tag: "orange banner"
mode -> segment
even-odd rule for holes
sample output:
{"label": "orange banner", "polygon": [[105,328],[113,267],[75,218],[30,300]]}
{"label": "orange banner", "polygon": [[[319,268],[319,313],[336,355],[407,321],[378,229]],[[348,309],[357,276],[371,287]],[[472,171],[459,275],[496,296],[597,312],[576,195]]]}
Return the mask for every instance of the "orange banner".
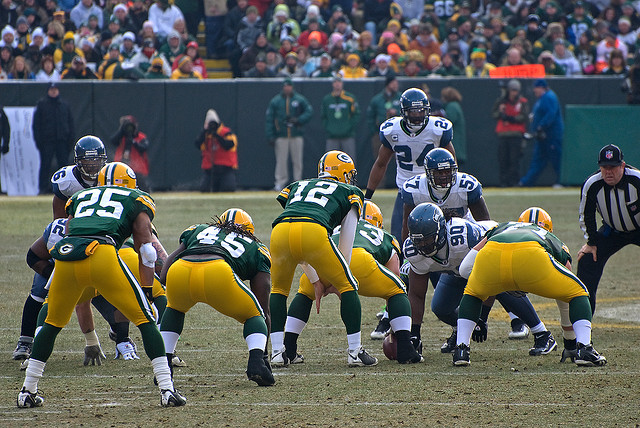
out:
{"label": "orange banner", "polygon": [[497,67],[497,68],[490,70],[490,78],[545,78],[545,72],[543,64],[527,64],[525,65],[521,65]]}

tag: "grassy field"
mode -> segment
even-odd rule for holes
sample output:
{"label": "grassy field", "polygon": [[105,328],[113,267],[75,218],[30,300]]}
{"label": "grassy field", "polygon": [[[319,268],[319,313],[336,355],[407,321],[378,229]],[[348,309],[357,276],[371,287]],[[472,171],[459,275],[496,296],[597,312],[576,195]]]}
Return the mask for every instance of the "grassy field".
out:
{"label": "grassy field", "polygon": [[[335,295],[323,300],[321,315],[312,314],[309,325],[299,340],[299,351],[305,355],[305,364],[275,370],[276,386],[261,389],[244,376],[247,354],[240,325],[201,304],[188,313],[178,352],[189,366],[176,369],[175,383],[188,399],[186,408],[160,409],[158,389],[153,385],[150,363],[141,351],[141,361],[113,360],[114,346],[107,336],[108,324],[96,316],[97,330],[108,359],[101,367],[82,366],[84,341],[74,317],[59,336],[40,385],[45,397],[44,408],[23,410],[15,408],[15,398],[24,376],[10,356],[19,335],[22,306],[30,288],[32,273],[24,261],[27,249],[51,219],[51,199],[45,197],[23,198],[1,197],[0,206],[0,426],[189,426],[198,425],[238,427],[415,427],[429,425],[456,426],[640,426],[640,373],[638,351],[640,347],[640,327],[639,248],[626,248],[609,261],[601,282],[593,333],[594,345],[609,361],[604,368],[579,368],[571,363],[560,364],[560,350],[544,357],[529,357],[528,350],[534,340],[507,341],[508,317],[500,307],[493,311],[489,320],[489,341],[472,345],[472,366],[465,368],[452,367],[450,355],[442,355],[438,349],[451,330],[426,310],[423,329],[425,363],[403,367],[384,358],[380,342],[368,339],[377,322],[374,315],[384,303],[379,299],[363,298],[363,343],[381,362],[375,368],[348,368],[346,362],[346,340]],[[204,222],[232,206],[241,207],[253,216],[258,237],[268,244],[271,220],[281,211],[272,191],[226,195],[176,194],[154,194],[158,208],[155,222],[167,251],[175,250],[180,232],[190,224]],[[498,221],[513,219],[530,205],[541,205],[551,213],[557,235],[566,242],[575,256],[583,241],[577,222],[578,188],[557,190],[541,189],[524,191],[487,189],[484,194],[493,218]],[[561,343],[561,334],[555,302],[530,296],[542,319]],[[373,198],[381,207],[389,225],[394,193],[381,190]],[[140,333],[132,326],[131,337],[141,345]]]}

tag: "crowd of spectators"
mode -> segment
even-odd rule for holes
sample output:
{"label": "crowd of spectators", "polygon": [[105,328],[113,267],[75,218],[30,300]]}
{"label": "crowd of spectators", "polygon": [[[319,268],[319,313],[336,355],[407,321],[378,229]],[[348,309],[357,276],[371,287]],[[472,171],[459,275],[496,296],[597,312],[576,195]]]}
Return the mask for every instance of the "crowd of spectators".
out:
{"label": "crowd of spectators", "polygon": [[[546,75],[627,75],[640,47],[640,0],[395,0],[201,0],[2,0],[0,4],[0,79],[28,79],[46,81],[77,79],[208,78],[203,57],[229,60],[234,77],[326,77],[338,74],[345,78],[400,76],[451,76],[488,77],[493,68],[510,65],[543,64]],[[205,47],[201,48],[196,40],[201,22],[204,26]]]}

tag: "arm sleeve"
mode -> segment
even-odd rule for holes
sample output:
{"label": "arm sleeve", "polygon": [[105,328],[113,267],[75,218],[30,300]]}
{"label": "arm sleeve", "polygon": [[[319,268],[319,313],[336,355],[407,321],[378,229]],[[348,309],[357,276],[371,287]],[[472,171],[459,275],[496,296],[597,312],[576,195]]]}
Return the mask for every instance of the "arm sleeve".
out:
{"label": "arm sleeve", "polygon": [[348,265],[351,259],[351,255],[356,228],[358,221],[358,208],[354,205],[349,212],[343,219],[341,226],[341,231],[338,246]]}

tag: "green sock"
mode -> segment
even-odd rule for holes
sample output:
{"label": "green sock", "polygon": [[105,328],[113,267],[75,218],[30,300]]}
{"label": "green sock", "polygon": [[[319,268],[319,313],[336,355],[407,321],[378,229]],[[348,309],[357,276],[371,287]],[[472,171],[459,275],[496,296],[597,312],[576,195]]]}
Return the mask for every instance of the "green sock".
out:
{"label": "green sock", "polygon": [[262,316],[256,316],[246,320],[244,324],[243,333],[243,337],[245,338],[251,334],[256,333],[261,333],[267,336],[267,329],[266,324]]}
{"label": "green sock", "polygon": [[161,321],[166,308],[167,303],[167,299],[166,295],[160,295],[154,299],[154,304],[156,307],[158,314],[158,323],[159,325]]}
{"label": "green sock", "polygon": [[584,319],[590,321],[592,320],[592,313],[590,304],[588,296],[580,296],[572,299],[569,303],[569,309],[570,321],[573,323],[580,319]]}
{"label": "green sock", "polygon": [[270,298],[271,327],[272,332],[283,332],[285,326],[287,311],[287,307],[286,303],[287,297],[281,294],[275,293],[271,293]]}
{"label": "green sock", "polygon": [[393,319],[402,316],[411,316],[411,309],[409,300],[407,295],[403,293],[392,296],[392,297],[388,299],[387,310],[389,314],[389,319]]}
{"label": "green sock", "polygon": [[56,337],[61,330],[61,328],[55,327],[45,322],[42,328],[34,339],[33,348],[30,357],[39,361],[46,362],[50,356],[53,350]]}
{"label": "green sock", "polygon": [[148,322],[138,325],[138,327],[142,336],[145,353],[152,360],[158,357],[163,357],[166,355],[165,351],[164,342],[160,333],[155,323],[151,322]]}
{"label": "green sock", "polygon": [[297,293],[291,303],[288,310],[288,315],[303,321],[308,322],[313,303],[313,301],[303,294]]}
{"label": "green sock", "polygon": [[361,329],[361,306],[357,292],[355,290],[351,291],[345,292],[341,295],[340,309],[341,317],[346,328],[347,334],[351,334],[359,332]]}
{"label": "green sock", "polygon": [[482,300],[476,297],[464,293],[459,306],[459,313],[458,318],[462,318],[477,322],[481,313]]}
{"label": "green sock", "polygon": [[161,331],[168,331],[175,332],[181,334],[183,330],[185,314],[181,312],[171,308],[166,308],[166,309],[162,318]]}

